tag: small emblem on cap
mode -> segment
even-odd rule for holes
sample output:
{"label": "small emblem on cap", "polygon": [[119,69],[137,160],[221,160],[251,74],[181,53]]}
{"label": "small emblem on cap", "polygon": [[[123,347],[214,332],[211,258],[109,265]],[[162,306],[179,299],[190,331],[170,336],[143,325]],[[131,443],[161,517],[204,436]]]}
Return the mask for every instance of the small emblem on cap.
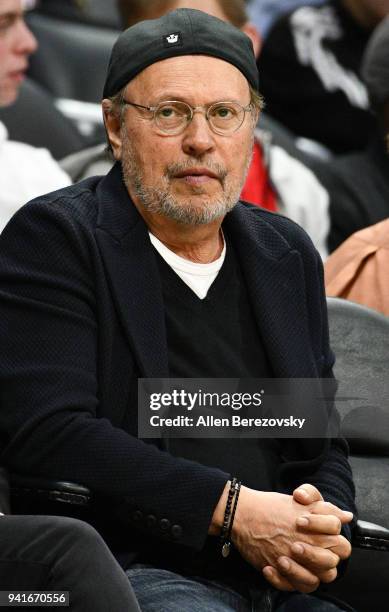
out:
{"label": "small emblem on cap", "polygon": [[164,44],[166,47],[177,46],[182,46],[182,38],[180,33],[179,32],[175,32],[170,34],[163,37]]}

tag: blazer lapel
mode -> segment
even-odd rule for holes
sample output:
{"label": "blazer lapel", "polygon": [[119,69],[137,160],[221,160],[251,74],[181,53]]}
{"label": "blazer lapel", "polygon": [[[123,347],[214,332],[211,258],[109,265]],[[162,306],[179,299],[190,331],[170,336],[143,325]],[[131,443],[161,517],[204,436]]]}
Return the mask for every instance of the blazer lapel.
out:
{"label": "blazer lapel", "polygon": [[132,350],[134,353],[143,377],[168,377],[168,357],[162,291],[156,262],[145,223],[132,203],[122,180],[120,167],[117,163],[98,188],[99,218],[96,237],[106,269],[115,303]]}
{"label": "blazer lapel", "polygon": [[291,249],[285,239],[252,208],[239,204],[226,218],[225,227],[235,246],[247,285],[257,323],[273,367],[274,375],[280,378],[308,378],[317,376],[317,369],[312,348],[307,315],[303,264],[299,253]]}
{"label": "blazer lapel", "polygon": [[[317,371],[309,330],[305,294],[304,272],[300,254],[292,250],[284,238],[253,209],[239,203],[234,210],[227,215],[224,226],[235,246],[247,285],[257,323],[277,377],[316,377]],[[113,296],[129,342],[144,377],[168,377],[168,356],[162,290],[157,266],[145,224],[129,197],[122,180],[120,164],[116,165],[98,186],[99,214],[97,240],[107,270]]]}

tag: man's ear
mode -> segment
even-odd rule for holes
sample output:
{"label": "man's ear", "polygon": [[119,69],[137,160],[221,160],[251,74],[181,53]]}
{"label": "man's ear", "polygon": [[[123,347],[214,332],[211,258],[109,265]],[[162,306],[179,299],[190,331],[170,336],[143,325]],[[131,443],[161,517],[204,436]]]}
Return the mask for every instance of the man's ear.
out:
{"label": "man's ear", "polygon": [[112,113],[112,102],[108,99],[104,99],[102,102],[102,106],[104,122],[107,135],[109,141],[111,146],[114,157],[116,160],[120,160],[122,155],[122,142],[120,133],[121,129],[121,125],[120,116],[116,113]]}
{"label": "man's ear", "polygon": [[262,40],[260,35],[255,25],[251,22],[247,22],[241,29],[251,40],[253,45],[255,57],[258,58],[262,45]]}

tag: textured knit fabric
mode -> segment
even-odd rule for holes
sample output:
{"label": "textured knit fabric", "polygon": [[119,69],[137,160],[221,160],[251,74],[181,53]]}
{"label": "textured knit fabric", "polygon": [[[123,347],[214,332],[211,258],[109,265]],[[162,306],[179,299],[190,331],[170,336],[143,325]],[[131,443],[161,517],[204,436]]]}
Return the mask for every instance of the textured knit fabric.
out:
{"label": "textured knit fabric", "polygon": [[[161,450],[159,442],[137,440],[137,377],[168,377],[168,357],[161,285],[155,256],[145,224],[129,198],[117,164],[106,178],[95,178],[38,199],[19,210],[0,237],[0,429],[4,450],[1,462],[12,471],[78,482],[111,500],[101,518],[105,528],[117,532],[121,547],[133,550],[147,539],[171,546],[176,542],[199,551],[204,545],[212,514],[228,477],[224,471],[173,457]],[[321,260],[306,233],[287,218],[240,203],[227,217],[225,225],[238,256],[260,332],[276,377],[332,377],[333,355],[330,350]],[[279,488],[285,491],[306,480],[319,484],[340,507],[354,510],[353,489],[345,442],[328,443],[321,440],[290,441],[279,472]]]}

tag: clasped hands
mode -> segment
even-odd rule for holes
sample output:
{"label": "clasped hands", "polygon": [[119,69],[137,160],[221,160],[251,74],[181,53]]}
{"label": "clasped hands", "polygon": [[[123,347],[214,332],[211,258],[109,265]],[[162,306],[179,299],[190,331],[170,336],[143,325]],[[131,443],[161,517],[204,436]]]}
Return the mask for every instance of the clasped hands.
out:
{"label": "clasped hands", "polygon": [[260,492],[244,487],[242,489],[232,535],[234,543],[242,556],[252,565],[263,572],[264,577],[276,588],[285,591],[296,590],[307,593],[315,591],[321,582],[326,583],[332,582],[337,577],[337,567],[340,561],[348,558],[351,553],[351,546],[347,539],[340,534],[342,526],[352,520],[352,513],[340,510],[337,506],[324,501],[319,491],[309,483],[296,488],[292,496],[268,492]]}

